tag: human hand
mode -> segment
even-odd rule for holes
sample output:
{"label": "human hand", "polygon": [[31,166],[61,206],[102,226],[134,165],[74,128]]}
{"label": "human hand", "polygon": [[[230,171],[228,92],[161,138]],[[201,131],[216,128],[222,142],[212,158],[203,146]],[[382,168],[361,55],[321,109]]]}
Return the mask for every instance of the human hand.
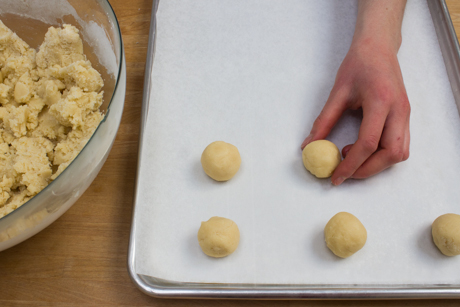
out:
{"label": "human hand", "polygon": [[348,178],[363,179],[378,173],[394,164],[406,160],[409,156],[409,146],[410,138],[409,127],[410,107],[397,57],[397,50],[390,45],[367,38],[365,39],[355,39],[347,55],[339,68],[333,88],[323,109],[315,121],[310,134],[301,145],[302,150],[309,142],[326,138],[345,110],[362,108],[363,118],[359,131],[358,140],[353,144],[345,146],[342,151],[344,159],[338,166],[333,174],[331,180],[334,185],[338,185]]}

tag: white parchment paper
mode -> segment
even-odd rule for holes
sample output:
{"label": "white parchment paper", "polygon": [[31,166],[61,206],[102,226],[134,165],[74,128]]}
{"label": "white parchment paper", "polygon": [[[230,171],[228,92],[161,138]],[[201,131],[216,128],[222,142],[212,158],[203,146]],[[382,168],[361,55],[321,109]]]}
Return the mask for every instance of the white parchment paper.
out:
{"label": "white parchment paper", "polygon": [[[460,122],[426,0],[408,0],[403,26],[403,43],[398,55],[412,108],[411,125],[411,155],[408,161],[397,165],[378,175],[363,181],[350,180],[338,187],[332,186],[329,180],[318,180],[306,171],[302,163],[300,146],[325,102],[332,87],[336,72],[350,45],[357,13],[357,2],[352,0],[307,1],[253,0],[165,0],[159,4],[156,50],[152,84],[153,89],[143,143],[142,160],[139,176],[139,197],[136,210],[136,273],[175,281],[241,283],[364,284],[460,284],[460,257],[446,258],[436,249],[431,238],[431,222],[443,213],[459,213]],[[367,228],[369,238],[364,248],[350,258],[340,260],[327,249],[323,236],[323,229],[328,220],[339,211],[347,211],[357,216]],[[240,245],[234,254],[220,260],[207,257],[201,252],[196,236],[200,223],[214,216],[232,218],[238,224],[241,234]],[[242,165],[237,175],[230,182],[218,183],[207,177],[201,168],[200,159],[203,149],[216,139],[230,142],[238,147],[242,157]],[[358,113],[347,113],[329,137],[340,148],[356,140],[360,117]]]}

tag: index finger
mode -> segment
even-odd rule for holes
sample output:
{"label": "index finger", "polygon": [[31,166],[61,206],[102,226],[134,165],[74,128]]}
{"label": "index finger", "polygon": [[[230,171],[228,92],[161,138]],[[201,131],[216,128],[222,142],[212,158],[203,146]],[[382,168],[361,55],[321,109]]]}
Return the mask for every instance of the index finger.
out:
{"label": "index finger", "polygon": [[348,89],[343,89],[339,90],[333,89],[321,112],[315,121],[311,130],[310,134],[303,142],[301,146],[302,151],[310,142],[320,139],[325,139],[342,115],[347,108],[346,103],[347,96],[349,96]]}
{"label": "index finger", "polygon": [[388,109],[380,108],[376,110],[374,109],[368,112],[363,109],[363,120],[359,131],[358,140],[354,143],[343,161],[338,166],[334,172],[331,180],[334,185],[340,185],[343,181],[352,176],[357,169],[378,149],[380,140],[388,113]]}

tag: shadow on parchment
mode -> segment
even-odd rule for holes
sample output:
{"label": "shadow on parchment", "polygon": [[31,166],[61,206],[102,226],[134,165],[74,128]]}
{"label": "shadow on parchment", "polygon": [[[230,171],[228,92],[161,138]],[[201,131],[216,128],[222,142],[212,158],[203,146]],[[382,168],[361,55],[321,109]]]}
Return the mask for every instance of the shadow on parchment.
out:
{"label": "shadow on parchment", "polygon": [[315,232],[313,236],[309,246],[307,248],[312,250],[316,258],[322,261],[327,262],[336,262],[343,261],[343,259],[336,256],[330,251],[326,244],[324,234],[324,229],[322,228],[318,228]]}
{"label": "shadow on parchment", "polygon": [[417,239],[417,248],[427,257],[431,259],[442,260],[451,259],[451,257],[447,257],[440,252],[434,243],[432,237],[432,230],[431,225],[428,225],[419,231],[419,235]]}

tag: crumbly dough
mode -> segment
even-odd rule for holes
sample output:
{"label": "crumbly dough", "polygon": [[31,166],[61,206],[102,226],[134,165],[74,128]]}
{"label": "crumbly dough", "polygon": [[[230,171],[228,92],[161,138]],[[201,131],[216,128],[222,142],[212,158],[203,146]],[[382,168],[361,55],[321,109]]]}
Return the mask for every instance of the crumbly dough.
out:
{"label": "crumbly dough", "polygon": [[331,176],[338,165],[341,161],[341,155],[339,150],[335,144],[327,140],[318,140],[310,143],[305,147],[302,153],[302,157],[304,165],[307,170],[318,178],[327,178]]}
{"label": "crumbly dough", "polygon": [[432,234],[433,240],[435,244],[442,253],[447,256],[453,256],[460,255],[460,215],[451,213],[439,216],[432,224]]}
{"label": "crumbly dough", "polygon": [[325,239],[328,248],[336,255],[342,258],[346,258],[358,251],[365,245],[367,238],[367,232],[365,228],[358,218],[351,214],[346,212],[339,212],[329,220],[324,229]]}
{"label": "crumbly dough", "polygon": [[13,211],[38,193],[60,174],[71,162],[86,144],[103,117],[99,109],[102,103],[102,94],[103,81],[100,74],[94,69],[83,53],[83,45],[77,29],[70,25],[65,25],[61,28],[50,27],[38,52],[29,46],[0,21],[0,217]]}
{"label": "crumbly dough", "polygon": [[201,163],[204,170],[207,175],[213,179],[217,181],[226,181],[232,178],[238,171],[241,164],[241,158],[238,149],[234,145],[221,141],[217,141],[208,145],[203,152],[201,158]]}
{"label": "crumbly dough", "polygon": [[198,239],[200,246],[205,254],[209,256],[218,258],[227,256],[234,252],[238,246],[240,238],[240,232],[235,222],[229,219],[221,217],[212,217],[208,221],[200,223],[202,224],[198,232]]}

